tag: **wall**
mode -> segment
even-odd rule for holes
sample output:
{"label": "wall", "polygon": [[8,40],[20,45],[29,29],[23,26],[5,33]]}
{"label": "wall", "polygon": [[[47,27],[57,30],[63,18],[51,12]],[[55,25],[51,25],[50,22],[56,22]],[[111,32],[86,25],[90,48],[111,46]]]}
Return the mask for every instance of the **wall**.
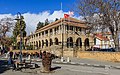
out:
{"label": "wall", "polygon": [[[77,58],[81,58],[94,59],[104,61],[109,61],[116,62],[120,62],[120,52],[96,52],[82,51],[75,51],[77,52],[70,50],[72,51],[66,50],[63,52],[63,56],[67,56],[71,57],[76,56]],[[55,51],[50,51],[53,53],[59,56],[61,55],[61,50],[53,50]],[[28,52],[32,53],[35,52],[39,52],[39,50],[26,50],[28,51],[24,50],[21,52]],[[18,50],[14,50],[12,51],[19,52],[19,50]]]}
{"label": "wall", "polygon": [[[89,51],[77,51],[76,53],[75,51],[64,51],[64,56],[69,56],[70,57],[76,56],[78,58],[96,59],[96,60],[100,60],[100,61],[112,61],[112,62],[120,62],[120,52],[89,52]],[[56,51],[57,52],[57,51]],[[60,52],[59,52],[60,53]],[[60,55],[60,54],[59,55]]]}
{"label": "wall", "polygon": [[82,58],[95,59],[99,60],[106,61],[119,62],[120,60],[120,52],[77,52],[77,56],[78,58]]}

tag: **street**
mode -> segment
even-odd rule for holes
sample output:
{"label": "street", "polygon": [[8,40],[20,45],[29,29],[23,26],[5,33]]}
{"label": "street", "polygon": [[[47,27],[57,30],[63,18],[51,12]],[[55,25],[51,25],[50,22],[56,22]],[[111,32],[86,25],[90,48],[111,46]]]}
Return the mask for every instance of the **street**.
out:
{"label": "street", "polygon": [[[94,63],[91,65],[82,65],[76,64],[64,63],[54,62],[57,61],[61,61],[58,59],[53,60],[52,67],[51,65],[52,71],[52,72],[48,74],[49,73],[42,73],[40,72],[42,68],[42,66],[41,61],[36,61],[32,62],[35,63],[39,65],[41,67],[34,69],[28,69],[24,70],[23,68],[22,72],[20,71],[12,71],[12,69],[8,68],[9,67],[5,65],[7,64],[6,61],[7,63],[6,59],[2,58],[5,57],[4,55],[2,56],[0,56],[0,75],[118,75],[120,74],[120,70],[118,67],[118,69],[111,67],[108,66],[106,67],[96,65],[94,65],[98,63],[99,64],[101,63],[102,66],[103,64],[106,65],[108,63],[108,64],[114,66],[118,66],[119,68],[119,64],[115,63],[106,62],[98,61],[86,59],[85,60],[81,59],[75,59],[74,57],[74,61],[71,57],[71,60],[76,62],[80,62],[84,63],[83,62],[88,64],[89,63]],[[35,60],[39,60],[38,57],[37,59],[33,59]]]}
{"label": "street", "polygon": [[36,62],[40,67],[41,68],[33,69],[28,69],[24,70],[21,72],[22,71],[17,71],[7,70],[4,72],[0,74],[1,75],[119,75],[120,73],[119,69],[114,69],[104,68],[100,67],[102,68],[98,67],[100,68],[96,67],[88,66],[72,65],[58,64],[52,64],[52,69],[54,70],[50,73],[41,73],[40,71],[42,67],[40,62]]}

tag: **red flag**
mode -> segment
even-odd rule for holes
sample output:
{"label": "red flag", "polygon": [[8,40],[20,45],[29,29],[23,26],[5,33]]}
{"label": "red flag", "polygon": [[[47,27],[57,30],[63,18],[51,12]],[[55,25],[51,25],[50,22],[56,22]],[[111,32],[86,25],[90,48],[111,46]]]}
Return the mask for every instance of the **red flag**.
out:
{"label": "red flag", "polygon": [[68,14],[64,14],[64,18],[68,18],[70,16]]}

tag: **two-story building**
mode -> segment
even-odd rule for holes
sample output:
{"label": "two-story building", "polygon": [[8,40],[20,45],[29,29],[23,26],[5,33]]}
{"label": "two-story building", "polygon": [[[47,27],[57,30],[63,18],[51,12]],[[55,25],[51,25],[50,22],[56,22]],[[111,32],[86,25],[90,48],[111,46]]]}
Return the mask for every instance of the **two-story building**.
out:
{"label": "two-story building", "polygon": [[27,43],[27,45],[32,46],[33,46],[34,49],[46,50],[50,51],[55,50],[83,50],[83,51],[88,49],[89,48],[94,45],[93,42],[94,38],[90,35],[86,34],[86,29],[87,31],[88,27],[83,21],[78,20],[74,18],[69,17],[67,18],[62,18],[45,26],[35,31],[36,32],[28,36]]}

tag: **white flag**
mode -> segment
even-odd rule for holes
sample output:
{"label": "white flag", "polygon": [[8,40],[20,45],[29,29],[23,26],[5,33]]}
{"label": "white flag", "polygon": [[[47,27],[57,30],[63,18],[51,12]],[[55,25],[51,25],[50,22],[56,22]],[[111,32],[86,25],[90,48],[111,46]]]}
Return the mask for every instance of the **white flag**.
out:
{"label": "white flag", "polygon": [[69,10],[69,15],[72,16],[74,15],[74,12],[70,11]]}

